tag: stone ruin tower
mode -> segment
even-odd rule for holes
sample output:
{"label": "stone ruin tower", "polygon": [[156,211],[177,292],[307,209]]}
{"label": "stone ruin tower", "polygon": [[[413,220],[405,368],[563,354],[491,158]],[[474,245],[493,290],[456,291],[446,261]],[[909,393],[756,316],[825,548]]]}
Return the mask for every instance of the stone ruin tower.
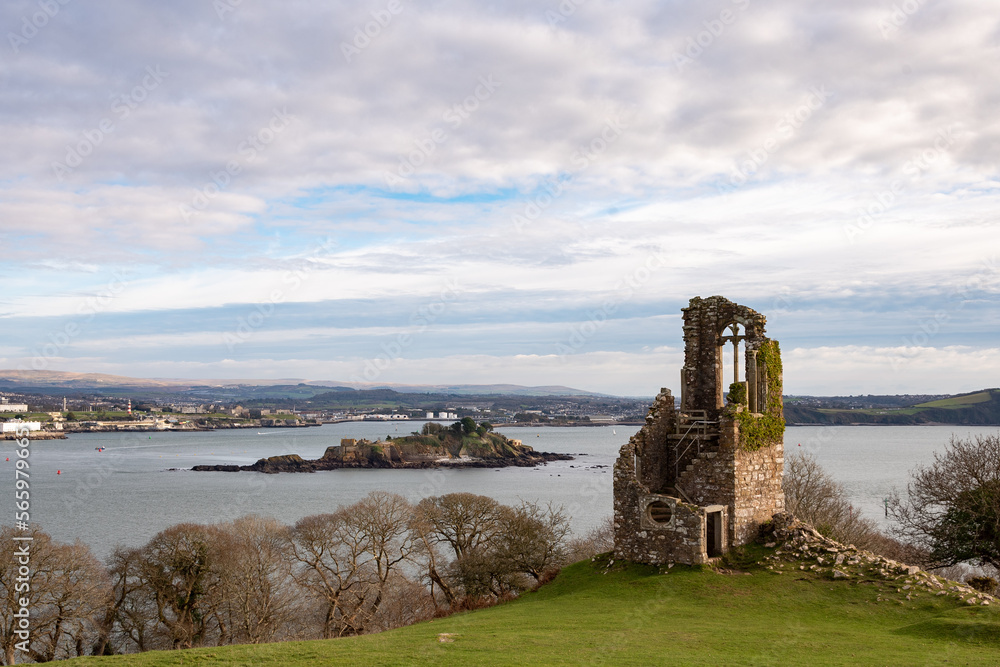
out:
{"label": "stone ruin tower", "polygon": [[[683,311],[685,363],[681,371],[681,397],[679,410],[669,389],[662,389],[650,408],[644,426],[621,449],[614,470],[615,557],[642,563],[704,563],[755,537],[757,526],[785,508],[782,489],[783,455],[782,369],[778,343],[765,337],[765,316],[719,296],[703,299],[695,296]],[[727,388],[723,386],[724,363],[732,363],[734,380]]]}

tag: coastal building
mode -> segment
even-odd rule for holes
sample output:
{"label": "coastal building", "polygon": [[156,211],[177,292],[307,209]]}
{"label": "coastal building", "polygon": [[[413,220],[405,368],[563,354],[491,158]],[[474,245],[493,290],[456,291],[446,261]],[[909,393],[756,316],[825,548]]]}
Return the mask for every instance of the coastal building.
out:
{"label": "coastal building", "polygon": [[1,423],[0,426],[3,433],[14,433],[20,430],[35,431],[41,430],[41,422],[35,421],[28,422],[16,420]]}
{"label": "coastal building", "polygon": [[616,422],[615,417],[611,415],[597,414],[599,415],[587,415],[588,420],[592,423],[597,423],[612,424]]}
{"label": "coastal building", "polygon": [[[663,388],[650,408],[643,427],[621,449],[614,470],[614,524],[616,557],[641,563],[704,563],[754,538],[759,525],[784,509],[782,486],[783,456],[782,368],[778,343],[765,336],[765,316],[717,295],[706,299],[694,297],[683,311],[685,362],[681,372],[681,397],[679,409],[669,389]],[[732,382],[724,386],[724,363],[732,363]],[[727,347],[732,346],[731,361]]]}
{"label": "coastal building", "polygon": [[7,397],[0,397],[0,413],[25,413],[29,412],[27,404],[21,404],[9,403]]}

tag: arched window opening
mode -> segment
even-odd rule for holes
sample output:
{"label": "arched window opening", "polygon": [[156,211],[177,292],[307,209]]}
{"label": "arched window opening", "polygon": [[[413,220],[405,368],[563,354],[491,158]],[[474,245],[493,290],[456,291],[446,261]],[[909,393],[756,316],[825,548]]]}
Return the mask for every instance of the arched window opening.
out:
{"label": "arched window opening", "polygon": [[739,322],[733,322],[725,327],[719,338],[719,360],[721,368],[718,405],[722,406],[725,402],[724,398],[733,383],[747,380],[742,370],[744,366],[743,362],[746,348],[746,330]]}

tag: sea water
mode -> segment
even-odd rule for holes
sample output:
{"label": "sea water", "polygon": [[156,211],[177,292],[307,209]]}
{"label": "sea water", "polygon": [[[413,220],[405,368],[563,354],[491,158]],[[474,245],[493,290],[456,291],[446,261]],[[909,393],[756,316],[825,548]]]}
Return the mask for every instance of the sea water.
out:
{"label": "sea water", "polygon": [[[162,529],[182,522],[217,523],[253,513],[273,517],[289,525],[308,515],[329,512],[358,500],[373,490],[393,491],[415,502],[428,496],[461,491],[487,495],[509,505],[523,500],[561,505],[570,516],[573,531],[579,535],[600,524],[612,511],[612,467],[619,448],[639,426],[497,428],[500,432],[538,450],[572,454],[575,460],[551,462],[534,468],[390,470],[342,470],[291,474],[195,472],[189,468],[199,464],[250,464],[263,457],[295,453],[307,459],[317,458],[344,437],[373,439],[406,435],[422,426],[422,422],[350,422],[306,428],[221,430],[204,432],[108,433],[70,434],[67,440],[34,441],[30,447],[31,520],[59,541],[83,540],[102,559],[118,545],[140,546]],[[850,500],[864,515],[885,523],[883,499],[895,488],[903,491],[914,467],[932,462],[935,452],[942,452],[950,437],[999,432],[997,428],[946,426],[834,426],[830,427],[788,427],[785,436],[786,458],[802,451],[813,455],[833,478],[844,486]],[[0,454],[0,524],[14,523],[14,441],[1,441]]]}

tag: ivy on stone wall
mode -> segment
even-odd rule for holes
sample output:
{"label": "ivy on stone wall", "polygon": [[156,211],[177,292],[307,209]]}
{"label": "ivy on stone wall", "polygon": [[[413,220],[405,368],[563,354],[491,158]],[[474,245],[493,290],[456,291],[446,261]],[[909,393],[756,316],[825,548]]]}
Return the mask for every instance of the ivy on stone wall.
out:
{"label": "ivy on stone wall", "polygon": [[785,429],[785,421],[783,415],[782,392],[782,365],[779,345],[777,341],[767,340],[757,351],[758,372],[765,372],[767,382],[764,408],[758,417],[746,410],[732,411],[731,415],[738,423],[740,428],[739,445],[744,451],[754,451],[780,441]]}
{"label": "ivy on stone wall", "polygon": [[733,404],[743,405],[747,405],[747,386],[745,382],[735,382],[730,384],[729,390],[727,396],[728,401]]}

